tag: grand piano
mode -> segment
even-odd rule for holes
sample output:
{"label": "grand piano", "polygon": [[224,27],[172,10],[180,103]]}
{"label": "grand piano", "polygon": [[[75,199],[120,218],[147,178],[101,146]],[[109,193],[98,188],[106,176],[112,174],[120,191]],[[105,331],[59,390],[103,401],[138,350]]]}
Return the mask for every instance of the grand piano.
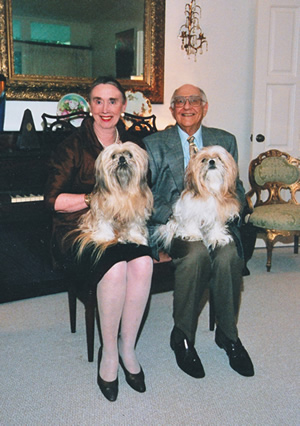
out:
{"label": "grand piano", "polygon": [[[43,113],[44,131],[35,131],[30,134],[28,123],[21,126],[20,132],[0,132],[0,303],[50,294],[66,291],[66,286],[62,272],[53,267],[50,251],[51,215],[45,208],[43,200],[43,192],[48,172],[48,161],[53,150],[57,144],[70,134],[75,128],[72,124],[72,119],[77,118],[76,114],[61,118]],[[157,130],[155,123],[155,116],[141,117],[125,114],[126,121],[132,121],[131,132],[137,132],[142,137]],[[152,293],[169,290],[172,285],[172,271],[163,274],[163,280],[160,279],[162,269],[167,270],[163,265],[159,264],[155,267],[152,288]]]}

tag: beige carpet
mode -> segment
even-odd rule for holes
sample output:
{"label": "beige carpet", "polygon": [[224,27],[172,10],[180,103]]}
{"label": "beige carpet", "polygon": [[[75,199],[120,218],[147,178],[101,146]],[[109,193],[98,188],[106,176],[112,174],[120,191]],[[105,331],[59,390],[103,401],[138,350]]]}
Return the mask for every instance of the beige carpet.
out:
{"label": "beige carpet", "polygon": [[71,334],[69,328],[67,297],[65,293],[0,305],[0,425],[152,425],[279,425],[300,425],[299,400],[299,336],[300,308],[299,304],[300,284],[300,255],[293,254],[292,248],[275,249],[271,274],[265,269],[266,251],[257,249],[249,265],[251,275],[245,278],[239,324],[240,337],[253,359],[256,375],[252,378],[241,377],[230,368],[225,353],[214,344],[214,334],[208,330],[208,310],[206,305],[200,318],[196,345],[207,375],[204,379],[192,379],[179,370],[169,346],[169,336],[172,325],[172,293],[153,295],[149,315],[138,346],[139,357],[146,376],[147,392],[139,395],[126,384],[122,370],[119,375],[120,387],[118,401],[111,403],[104,399],[96,384],[96,363],[87,363],[83,309],[79,305],[77,334]]}

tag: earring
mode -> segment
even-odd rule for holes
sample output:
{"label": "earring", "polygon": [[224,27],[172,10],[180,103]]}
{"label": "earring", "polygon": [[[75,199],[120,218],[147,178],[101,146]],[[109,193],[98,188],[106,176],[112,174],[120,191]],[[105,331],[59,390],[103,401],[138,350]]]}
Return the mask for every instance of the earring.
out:
{"label": "earring", "polygon": [[123,111],[121,114],[121,117],[124,117],[125,115],[125,113]]}
{"label": "earring", "polygon": [[92,116],[92,112],[89,112],[89,115]]}

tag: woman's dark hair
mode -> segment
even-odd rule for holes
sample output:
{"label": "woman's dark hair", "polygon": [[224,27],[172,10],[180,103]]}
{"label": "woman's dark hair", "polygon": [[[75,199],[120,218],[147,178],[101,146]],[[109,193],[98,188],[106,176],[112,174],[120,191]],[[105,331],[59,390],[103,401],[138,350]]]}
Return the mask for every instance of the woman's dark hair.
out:
{"label": "woman's dark hair", "polygon": [[101,76],[94,80],[94,81],[91,86],[89,91],[88,96],[89,101],[91,101],[91,98],[90,98],[92,90],[97,86],[100,84],[109,84],[115,86],[120,92],[122,94],[123,102],[124,104],[126,101],[126,95],[125,91],[121,85],[117,80],[112,77],[107,76],[101,77]]}

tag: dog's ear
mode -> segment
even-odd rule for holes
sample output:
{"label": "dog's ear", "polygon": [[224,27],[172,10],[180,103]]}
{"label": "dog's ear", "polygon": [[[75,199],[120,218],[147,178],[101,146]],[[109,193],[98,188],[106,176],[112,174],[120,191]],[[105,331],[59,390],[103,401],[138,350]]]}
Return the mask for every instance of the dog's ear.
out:
{"label": "dog's ear", "polygon": [[190,161],[187,167],[185,175],[185,186],[186,190],[194,194],[195,195],[199,194],[199,190],[197,181],[196,180],[196,174],[193,167],[193,163],[194,162]]}
{"label": "dog's ear", "polygon": [[96,181],[94,189],[95,192],[103,193],[105,192],[110,193],[110,191],[106,181],[104,173],[98,172],[96,174]]}
{"label": "dog's ear", "polygon": [[148,188],[149,184],[148,186],[148,172],[143,174],[142,175],[140,179],[140,188],[144,191]]}
{"label": "dog's ear", "polygon": [[238,176],[238,168],[237,164],[234,159],[230,153],[226,151],[226,155],[222,158],[226,171],[225,178],[227,186],[229,191],[235,190],[236,180]]}

